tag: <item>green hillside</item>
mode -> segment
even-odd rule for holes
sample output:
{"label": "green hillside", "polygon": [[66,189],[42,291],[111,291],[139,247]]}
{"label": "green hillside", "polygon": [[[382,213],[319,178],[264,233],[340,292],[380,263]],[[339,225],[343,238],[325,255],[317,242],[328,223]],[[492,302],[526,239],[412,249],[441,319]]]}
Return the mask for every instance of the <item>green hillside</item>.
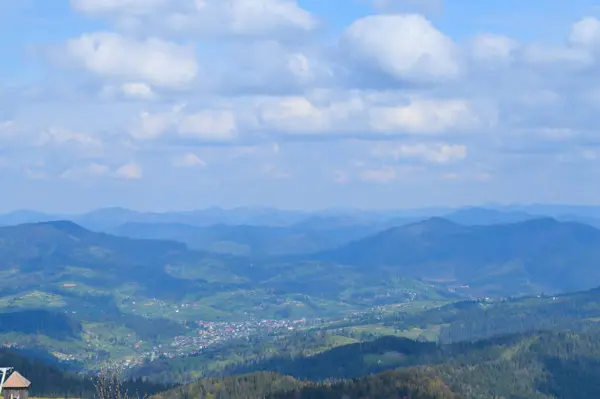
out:
{"label": "green hillside", "polygon": [[[442,345],[422,343],[400,338],[386,337],[372,342],[351,344],[307,357],[277,358],[250,364],[236,376],[205,379],[161,394],[155,398],[213,397],[232,398],[270,397],[275,398],[332,398],[391,397],[409,398],[417,397],[485,399],[514,398],[553,399],[584,399],[598,397],[600,391],[597,382],[600,377],[600,363],[596,360],[600,355],[600,335],[553,332],[543,332],[520,335],[505,336],[483,341]],[[252,370],[268,371],[252,374]]]}
{"label": "green hillside", "polygon": [[[45,349],[62,359],[96,365],[107,359],[134,362],[151,355],[160,346],[177,353],[199,349],[192,339],[197,335],[197,322],[242,323],[251,322],[256,324],[265,319],[314,319],[326,317],[342,317],[349,312],[369,309],[375,306],[418,300],[443,299],[454,296],[432,285],[405,278],[392,278],[380,273],[364,273],[339,265],[321,262],[274,259],[263,261],[191,250],[185,244],[172,241],[134,239],[93,232],[71,222],[59,221],[0,227],[0,328],[0,342],[9,346]],[[185,348],[170,346],[177,336],[188,341]],[[217,333],[210,344],[231,338]]]}
{"label": "green hillside", "polygon": [[227,225],[197,226],[181,223],[127,223],[110,230],[114,234],[131,238],[169,240],[183,242],[193,249],[226,254],[260,257],[309,253],[317,252],[336,247],[347,242],[368,236],[378,230],[377,225],[343,225],[339,227],[331,221],[332,226],[312,220],[307,220],[301,224],[290,226],[273,226]]}
{"label": "green hillside", "polygon": [[[237,343],[212,350],[208,349],[195,356],[170,359],[160,359],[132,370],[131,376],[146,376],[157,381],[183,381],[204,376],[242,373],[266,369],[286,374],[295,372],[299,359],[289,364],[289,359],[309,358],[310,365],[301,364],[300,368],[309,372],[313,363],[342,373],[335,377],[345,376],[347,365],[342,368],[336,363],[339,359],[334,348],[353,343],[364,342],[354,348],[358,351],[369,347],[371,341],[386,335],[429,341],[427,345],[419,344],[418,348],[435,347],[435,342],[448,343],[492,338],[500,335],[536,332],[542,330],[596,334],[600,332],[600,288],[588,291],[554,296],[528,297],[497,301],[466,301],[437,306],[419,307],[415,304],[388,308],[356,315],[283,336]],[[354,361],[347,361],[353,367],[359,367],[350,375],[357,376],[372,369]],[[393,363],[399,361],[395,356],[382,359],[384,370],[392,360],[393,365],[410,365],[414,358],[407,363]],[[322,352],[331,354],[330,360],[335,364],[328,366],[327,358],[311,357]],[[295,375],[304,378],[317,378],[324,373],[318,370],[313,374]],[[390,340],[394,344],[401,342],[413,347],[413,340]]]}
{"label": "green hillside", "polygon": [[367,376],[353,380],[348,380],[325,383],[303,382],[290,377],[266,372],[262,372],[231,377],[204,380],[152,396],[151,399],[215,398],[228,399],[248,399],[252,398],[279,399],[309,399],[372,398],[425,399],[459,399],[460,396],[452,392],[448,386],[438,377],[416,370],[409,371],[391,371],[372,376]]}
{"label": "green hillside", "polygon": [[[243,355],[224,358],[218,367],[206,366],[206,353],[237,345],[238,340],[270,342],[270,336],[290,336],[290,331],[341,330],[332,334],[336,346],[352,340],[367,340],[389,334],[422,340],[460,341],[539,329],[569,329],[580,332],[595,329],[600,316],[594,304],[600,299],[595,291],[550,297],[472,301],[446,305],[465,297],[455,291],[501,293],[544,287],[544,281],[559,279],[566,290],[574,278],[594,282],[593,260],[600,247],[600,230],[574,223],[562,223],[550,219],[532,220],[513,224],[469,227],[436,218],[384,232],[309,259],[303,256],[251,258],[191,250],[185,244],[172,241],[133,239],[89,231],[71,222],[45,222],[0,228],[0,275],[0,342],[10,347],[42,349],[61,359],[94,368],[110,360],[133,367],[147,358],[196,355],[212,373],[237,363],[249,353],[242,348]],[[430,278],[439,271],[451,271],[473,286],[469,288],[456,287],[463,281],[443,281]],[[502,266],[526,258],[520,271]],[[429,283],[413,278],[427,274]],[[552,272],[542,273],[546,260]],[[476,285],[487,279],[496,285]],[[288,324],[274,324],[273,320],[287,320]],[[580,279],[577,273],[588,274],[589,279]],[[514,273],[528,275],[521,281]],[[478,275],[476,284],[467,279]],[[208,328],[204,323],[221,323]],[[190,375],[205,375],[188,370]]]}
{"label": "green hillside", "polygon": [[316,255],[315,259],[375,270],[385,270],[390,273],[458,287],[468,287],[465,292],[482,296],[497,296],[520,295],[544,292],[556,292],[589,289],[600,285],[600,231],[590,226],[573,222],[561,222],[548,218],[534,219],[510,224],[478,226],[462,226],[441,218],[434,218],[424,221],[390,229],[358,241],[344,245],[338,249]]}

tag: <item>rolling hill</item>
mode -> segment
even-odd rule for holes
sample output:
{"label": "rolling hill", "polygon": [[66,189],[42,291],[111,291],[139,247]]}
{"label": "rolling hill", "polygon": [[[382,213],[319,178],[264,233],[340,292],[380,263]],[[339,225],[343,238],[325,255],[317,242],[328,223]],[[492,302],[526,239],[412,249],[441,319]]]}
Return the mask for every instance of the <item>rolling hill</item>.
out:
{"label": "rolling hill", "polygon": [[126,223],[184,223],[199,226],[208,226],[216,224],[244,224],[274,226],[287,226],[298,222],[310,216],[308,212],[279,210],[271,208],[258,208],[246,207],[226,209],[216,207],[204,209],[187,211],[157,212],[144,212],[118,207],[107,207],[80,214],[59,215],[27,210],[20,210],[0,215],[0,225],[12,225],[57,220],[69,220],[90,229],[102,231],[109,230]]}
{"label": "rolling hill", "polygon": [[110,230],[113,234],[126,237],[141,239],[153,239],[178,241],[187,244],[190,248],[212,252],[244,256],[262,257],[288,255],[317,252],[336,247],[353,240],[365,237],[377,231],[377,227],[369,225],[314,225],[310,223],[287,227],[275,226],[229,225],[221,224],[209,226],[198,226],[182,223],[127,223]]}
{"label": "rolling hill", "polygon": [[358,379],[337,381],[329,383],[319,383],[297,380],[291,377],[268,372],[259,372],[232,377],[205,379],[151,396],[150,399],[216,398],[231,399],[246,399],[253,398],[276,399],[328,399],[351,398],[387,398],[410,399],[458,399],[462,397],[451,390],[439,377],[420,370],[411,370],[407,371],[391,371],[371,376],[365,376]]}
{"label": "rolling hill", "polygon": [[[263,261],[191,250],[185,244],[173,241],[128,238],[90,231],[72,222],[56,221],[0,227],[0,258],[3,262],[1,267],[0,298],[14,295],[11,306],[26,305],[28,300],[33,308],[37,304],[51,307],[53,297],[57,307],[66,297],[76,297],[80,305],[82,299],[94,300],[101,297],[111,297],[115,303],[146,301],[195,302],[199,304],[198,311],[210,309],[201,305],[203,301],[220,307],[221,314],[231,310],[221,306],[239,306],[239,315],[247,314],[254,308],[267,308],[270,300],[302,311],[298,305],[303,301],[310,306],[304,308],[309,312],[326,311],[318,300],[343,300],[358,306],[368,305],[368,296],[375,298],[379,293],[404,287],[418,290],[434,288],[428,285],[399,278],[390,281],[383,275],[373,274],[368,278],[362,273],[338,265],[306,261],[292,261],[277,258]],[[211,302],[210,296],[229,296],[228,303]],[[392,300],[407,296],[398,291],[396,296],[385,295]]]}
{"label": "rolling hill", "polygon": [[590,226],[573,222],[560,222],[550,218],[543,218],[508,224],[480,226],[466,226],[457,224],[442,218],[432,218],[424,221],[390,229],[364,239],[347,244],[337,249],[316,255],[314,259],[374,270],[382,270],[404,276],[457,286],[469,285],[474,293],[481,295],[511,295],[582,290],[600,285],[600,231]]}
{"label": "rolling hill", "polygon": [[522,211],[502,211],[488,208],[472,207],[467,207],[443,216],[443,218],[462,225],[487,225],[500,224],[515,223],[540,218],[540,216],[533,215]]}
{"label": "rolling hill", "polygon": [[[436,387],[434,398],[457,397],[472,399],[520,398],[543,399],[585,399],[600,396],[597,380],[600,376],[600,362],[596,361],[600,354],[599,333],[578,334],[567,332],[534,332],[534,333],[503,336],[481,341],[441,345],[413,341],[403,338],[385,337],[369,342],[349,344],[309,356],[275,356],[228,370],[235,375],[206,379],[159,394],[155,398],[178,398],[210,396],[234,398],[257,397],[296,398],[427,397],[422,395],[427,387]],[[398,388],[412,386],[412,393],[394,391]]]}
{"label": "rolling hill", "polygon": [[[451,293],[415,280],[400,278],[389,279],[384,274],[363,273],[340,265],[307,261],[291,261],[283,259],[257,260],[192,250],[183,243],[173,241],[133,239],[90,231],[70,221],[55,221],[0,227],[0,342],[14,346],[46,349],[66,358],[74,356],[76,360],[97,362],[108,356],[124,357],[153,350],[153,346],[169,343],[177,336],[186,335],[197,320],[227,322],[266,319],[336,317],[355,310],[365,310],[381,304],[452,297]],[[37,321],[30,320],[34,314]]]}

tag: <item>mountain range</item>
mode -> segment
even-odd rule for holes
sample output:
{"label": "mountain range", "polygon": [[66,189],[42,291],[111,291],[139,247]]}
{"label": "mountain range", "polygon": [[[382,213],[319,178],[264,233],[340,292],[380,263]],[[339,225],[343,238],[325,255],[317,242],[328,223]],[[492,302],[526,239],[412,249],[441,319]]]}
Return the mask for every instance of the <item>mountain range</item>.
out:
{"label": "mountain range", "polygon": [[582,399],[598,397],[600,393],[597,382],[600,377],[600,363],[595,359],[600,355],[599,334],[579,334],[560,332],[538,332],[529,334],[501,336],[487,340],[446,345],[418,342],[403,338],[383,337],[373,341],[346,345],[314,355],[291,358],[273,358],[249,365],[248,369],[261,370],[226,377],[203,379],[154,396],[157,399],[176,399],[190,397],[213,397],[236,398],[256,397],[279,398],[443,398],[486,399],[509,398],[544,399]]}
{"label": "mountain range", "polygon": [[371,236],[316,255],[314,259],[382,271],[432,282],[457,285],[467,285],[483,295],[513,295],[540,292],[572,291],[591,288],[600,285],[600,230],[585,224],[573,222],[560,222],[549,217],[499,225],[473,226],[460,225],[441,218],[433,218],[428,220],[386,230]]}
{"label": "mountain range", "polygon": [[473,225],[507,223],[520,221],[547,216],[560,220],[598,223],[600,219],[600,207],[559,205],[520,205],[504,206],[473,206],[458,208],[431,208],[400,210],[375,211],[352,209],[336,209],[316,211],[301,211],[245,207],[226,209],[216,207],[198,210],[158,212],[142,212],[119,207],[103,208],[80,214],[53,214],[28,210],[20,210],[0,215],[0,225],[9,225],[58,220],[69,220],[92,230],[106,231],[127,223],[176,224],[182,223],[197,226],[208,226],[221,224],[234,225],[275,226],[281,227],[295,225],[300,228],[332,228],[346,226],[377,225],[385,227],[392,227],[403,221],[416,221],[435,216],[443,217],[461,224]]}
{"label": "mountain range", "polygon": [[[238,322],[269,319],[316,320],[343,320],[343,328],[354,328],[353,314],[371,314],[381,308],[394,313],[394,320],[383,314],[374,322],[367,319],[362,325],[378,325],[388,333],[398,331],[410,336],[451,342],[474,338],[488,338],[496,333],[518,333],[540,327],[594,329],[593,319],[600,317],[593,304],[598,301],[594,290],[586,294],[558,294],[600,286],[600,231],[590,224],[538,216],[518,210],[507,211],[463,209],[444,217],[394,215],[378,218],[333,214],[293,216],[278,225],[212,223],[204,225],[190,217],[175,221],[143,219],[131,221],[129,212],[121,210],[118,218],[87,217],[101,227],[95,231],[72,220],[33,221],[0,227],[0,342],[8,345],[46,351],[59,358],[94,367],[109,359],[123,359],[172,345],[177,336],[189,341],[203,322]],[[397,310],[412,306],[419,311],[412,317],[408,311],[398,317]],[[456,302],[468,298],[481,298],[472,302]],[[510,297],[530,295],[516,302]],[[31,219],[39,218],[40,214],[28,214]],[[340,342],[353,338],[343,335]]]}
{"label": "mountain range", "polygon": [[[352,227],[344,233],[328,234],[322,229],[323,237],[316,233],[292,233],[289,228],[223,225],[208,227],[174,225],[172,231],[157,225],[153,231],[134,224],[131,235],[140,235],[145,239],[124,237],[91,231],[69,221],[43,222],[0,227],[0,248],[1,270],[0,297],[16,306],[29,303],[33,306],[51,298],[58,303],[74,301],[80,305],[104,296],[120,303],[127,297],[143,300],[197,302],[199,314],[203,309],[209,318],[229,313],[235,308],[248,313],[252,308],[293,309],[297,315],[323,312],[330,301],[345,301],[340,309],[372,305],[386,296],[390,304],[412,290],[419,295],[452,295],[452,290],[475,296],[506,296],[584,290],[600,285],[600,230],[585,224],[542,218],[504,224],[466,226],[436,217],[387,229],[374,234],[360,233]],[[208,298],[234,292],[237,299],[225,306]],[[175,241],[184,229],[189,234],[187,243]],[[294,255],[294,244],[303,249]],[[240,249],[232,256],[231,247]]]}

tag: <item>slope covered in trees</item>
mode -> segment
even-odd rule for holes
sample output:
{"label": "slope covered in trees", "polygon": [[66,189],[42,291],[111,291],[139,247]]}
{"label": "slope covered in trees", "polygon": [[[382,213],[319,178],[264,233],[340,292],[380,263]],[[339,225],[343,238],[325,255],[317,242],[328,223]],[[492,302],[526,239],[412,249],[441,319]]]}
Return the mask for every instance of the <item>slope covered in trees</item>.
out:
{"label": "slope covered in trees", "polygon": [[543,292],[556,292],[589,289],[600,285],[600,271],[597,267],[600,257],[600,230],[588,225],[572,222],[560,222],[551,218],[540,218],[513,223],[478,226],[459,225],[443,218],[436,217],[424,221],[393,228],[343,246],[334,250],[315,255],[316,259],[373,270],[391,270],[400,275],[457,285],[468,284],[474,292],[484,295],[521,295]]}
{"label": "slope covered in trees", "polygon": [[407,398],[450,398],[483,399],[516,398],[539,399],[584,399],[600,397],[600,333],[580,334],[561,332],[542,332],[500,337],[485,341],[439,345],[387,337],[367,344],[352,344],[309,357],[293,358],[274,358],[266,362],[256,362],[236,371],[243,373],[257,371],[249,374],[207,379],[158,395],[156,399],[167,399],[200,397],[225,398]]}
{"label": "slope covered in trees", "polygon": [[200,398],[239,399],[317,399],[362,398],[417,399],[458,399],[462,396],[453,393],[447,385],[437,376],[418,370],[409,370],[405,371],[389,371],[379,374],[348,380],[320,382],[304,382],[274,373],[260,372],[238,376],[203,380],[153,396],[151,399],[177,399]]}

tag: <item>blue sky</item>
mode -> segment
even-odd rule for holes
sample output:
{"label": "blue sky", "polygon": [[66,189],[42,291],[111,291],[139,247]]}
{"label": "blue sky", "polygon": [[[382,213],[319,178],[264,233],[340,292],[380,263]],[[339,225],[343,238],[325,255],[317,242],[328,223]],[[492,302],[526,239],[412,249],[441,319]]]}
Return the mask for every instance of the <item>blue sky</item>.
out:
{"label": "blue sky", "polygon": [[525,202],[600,204],[600,139],[598,135],[600,94],[600,8],[589,0],[476,1],[468,0],[4,0],[0,6],[0,179],[0,212],[23,208],[63,212],[78,212],[105,206],[123,206],[137,209],[164,210],[261,205],[300,209],[336,207],[383,208]]}

